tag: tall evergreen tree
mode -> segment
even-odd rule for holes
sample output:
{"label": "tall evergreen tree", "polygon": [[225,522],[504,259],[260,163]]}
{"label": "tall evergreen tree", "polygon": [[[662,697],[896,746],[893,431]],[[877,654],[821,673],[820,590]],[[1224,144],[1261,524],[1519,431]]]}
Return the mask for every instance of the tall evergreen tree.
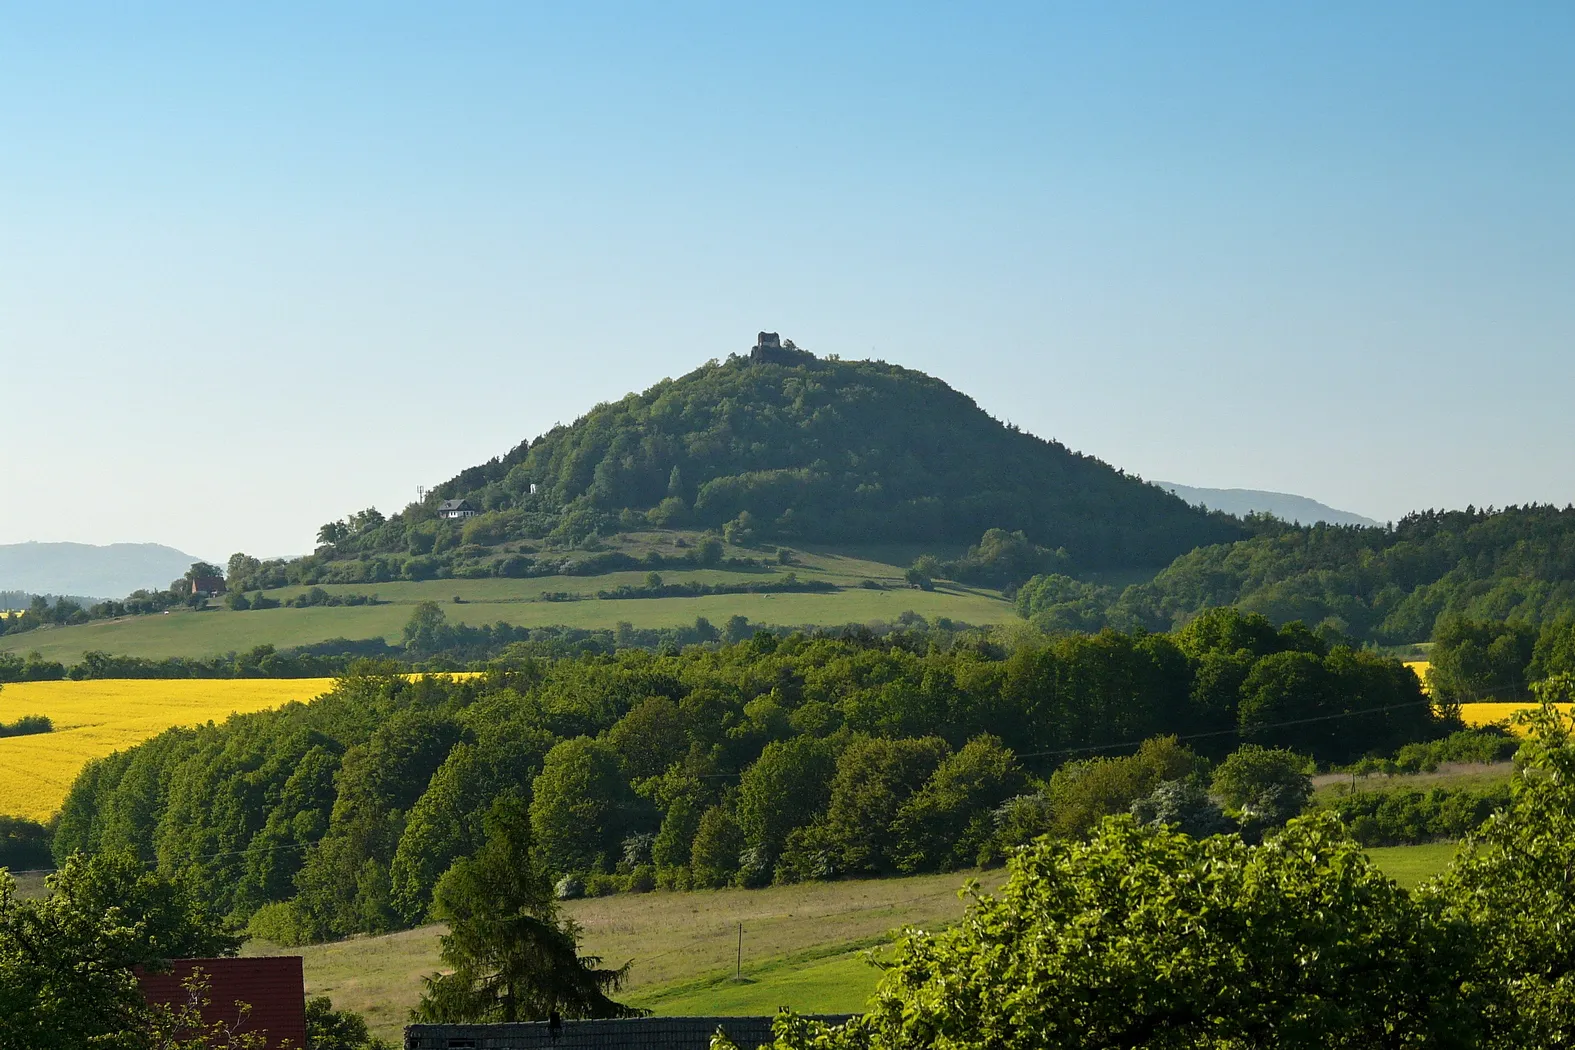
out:
{"label": "tall evergreen tree", "polygon": [[558,913],[550,877],[533,851],[528,807],[512,793],[496,800],[485,821],[486,842],[474,857],[457,861],[439,881],[434,893],[434,914],[449,924],[450,932],[441,938],[441,958],[453,971],[424,978],[426,989],[412,1019],[423,1023],[477,1023],[540,1020],[553,1016],[600,1018],[636,1016],[642,1012],[612,1000],[607,993],[617,990],[629,968],[604,969],[599,958],[577,954],[578,926]]}

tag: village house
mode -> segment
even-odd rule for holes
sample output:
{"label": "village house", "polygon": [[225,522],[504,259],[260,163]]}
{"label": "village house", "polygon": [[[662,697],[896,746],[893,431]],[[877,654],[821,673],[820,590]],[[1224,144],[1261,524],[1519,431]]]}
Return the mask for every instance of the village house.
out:
{"label": "village house", "polygon": [[200,597],[215,597],[223,595],[226,591],[226,585],[223,577],[213,576],[198,576],[191,579],[191,594]]}
{"label": "village house", "polygon": [[440,503],[437,509],[437,516],[442,519],[461,520],[470,518],[479,513],[469,501],[464,499],[450,499]]}

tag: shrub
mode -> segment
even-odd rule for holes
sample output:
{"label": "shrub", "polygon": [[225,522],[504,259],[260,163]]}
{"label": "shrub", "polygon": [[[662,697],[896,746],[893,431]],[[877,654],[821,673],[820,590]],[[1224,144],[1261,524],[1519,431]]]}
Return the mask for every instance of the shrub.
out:
{"label": "shrub", "polygon": [[1360,792],[1319,802],[1317,807],[1334,813],[1347,823],[1354,838],[1364,846],[1381,846],[1415,844],[1463,837],[1509,802],[1508,784],[1495,789],[1481,790],[1437,788],[1425,791]]}
{"label": "shrub", "polygon": [[10,723],[0,723],[0,737],[9,737],[50,733],[53,729],[52,721],[48,716],[40,715],[25,715]]}
{"label": "shrub", "polygon": [[622,892],[626,889],[628,884],[626,878],[622,876],[610,874],[594,873],[586,876],[584,884],[584,895],[590,897],[599,897],[608,896]]}
{"label": "shrub", "polygon": [[1461,730],[1439,740],[1406,744],[1395,753],[1394,768],[1397,772],[1435,771],[1440,764],[1449,762],[1494,763],[1512,758],[1521,742],[1505,728],[1500,726],[1484,727]]}
{"label": "shrub", "polygon": [[0,868],[7,868],[13,871],[35,870],[53,866],[50,830],[42,824],[21,817],[0,816]]}
{"label": "shrub", "polygon": [[1311,778],[1308,774],[1310,760],[1289,750],[1246,744],[1226,758],[1214,772],[1212,790],[1245,827],[1261,828],[1281,826],[1303,810],[1312,794]]}

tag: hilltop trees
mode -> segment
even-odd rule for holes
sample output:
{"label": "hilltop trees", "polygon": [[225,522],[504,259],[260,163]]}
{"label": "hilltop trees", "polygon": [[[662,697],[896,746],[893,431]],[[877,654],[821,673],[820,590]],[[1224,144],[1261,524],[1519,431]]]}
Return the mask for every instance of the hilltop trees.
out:
{"label": "hilltop trees", "polygon": [[[808,356],[791,366],[730,359],[601,406],[500,458],[466,470],[389,520],[372,522],[361,515],[325,526],[319,538],[333,558],[441,553],[418,535],[444,540],[451,523],[434,521],[438,501],[463,497],[484,514],[464,528],[466,544],[534,538],[574,546],[599,533],[679,526],[715,530],[737,543],[776,540],[966,543],[993,529],[1034,554],[1019,580],[1050,566],[1161,565],[1201,543],[1225,542],[1247,534],[1235,520],[1208,514],[1101,462],[993,420],[966,397],[930,376],[879,362],[820,361]],[[999,561],[989,553],[966,563]],[[1034,548],[1054,553],[1047,562]]]}

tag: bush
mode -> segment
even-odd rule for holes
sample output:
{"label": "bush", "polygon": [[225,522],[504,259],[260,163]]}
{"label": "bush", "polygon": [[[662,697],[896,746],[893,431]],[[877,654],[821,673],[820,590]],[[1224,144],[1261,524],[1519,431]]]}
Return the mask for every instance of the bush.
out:
{"label": "bush", "polygon": [[1440,764],[1451,762],[1492,763],[1511,759],[1521,742],[1505,728],[1496,726],[1461,730],[1439,740],[1406,744],[1396,752],[1394,771],[1405,773],[1436,770]]}
{"label": "bush", "polygon": [[20,817],[0,816],[0,867],[16,871],[34,870],[53,867],[50,830],[42,824]]}
{"label": "bush", "polygon": [[1471,956],[1455,928],[1389,880],[1331,818],[1302,817],[1275,838],[1273,847],[1250,847],[1232,835],[1199,840],[1161,828],[1141,826],[1127,817],[1104,821],[1088,842],[1043,839],[1011,860],[1012,876],[997,896],[979,898],[966,921],[939,932],[909,931],[864,1014],[842,1026],[826,1026],[787,1014],[777,1020],[775,1050],[847,1050],[944,1045],[952,1050],[1046,1047],[1242,1050],[1251,1047],[1311,1050],[1387,1047],[1459,1048],[1481,1046],[1482,1018],[1462,988],[1470,978]]}
{"label": "bush", "polygon": [[289,947],[305,945],[316,939],[310,923],[300,913],[292,900],[265,904],[253,913],[245,928],[246,936]]}
{"label": "bush", "polygon": [[25,715],[10,723],[0,723],[0,737],[9,737],[42,734],[51,732],[53,728],[52,720],[48,717],[43,715]]}
{"label": "bush", "polygon": [[681,892],[690,890],[693,886],[693,881],[689,867],[682,865],[659,866],[656,870],[656,885],[658,889]]}
{"label": "bush", "polygon": [[586,896],[586,880],[578,874],[570,874],[562,877],[556,882],[554,891],[557,900],[575,900]]}
{"label": "bush", "polygon": [[1354,838],[1364,846],[1406,845],[1462,838],[1509,802],[1508,784],[1495,789],[1483,790],[1436,788],[1426,791],[1361,792],[1320,801],[1316,808],[1331,811],[1347,823]]}
{"label": "bush", "polygon": [[1228,756],[1215,771],[1212,782],[1212,791],[1244,826],[1258,829],[1281,826],[1304,809],[1313,791],[1308,771],[1312,760],[1285,749],[1267,748],[1249,743]]}
{"label": "bush", "polygon": [[608,896],[622,892],[626,889],[628,884],[626,878],[622,876],[610,874],[593,873],[587,876],[584,881],[584,895],[588,897],[599,897]]}

